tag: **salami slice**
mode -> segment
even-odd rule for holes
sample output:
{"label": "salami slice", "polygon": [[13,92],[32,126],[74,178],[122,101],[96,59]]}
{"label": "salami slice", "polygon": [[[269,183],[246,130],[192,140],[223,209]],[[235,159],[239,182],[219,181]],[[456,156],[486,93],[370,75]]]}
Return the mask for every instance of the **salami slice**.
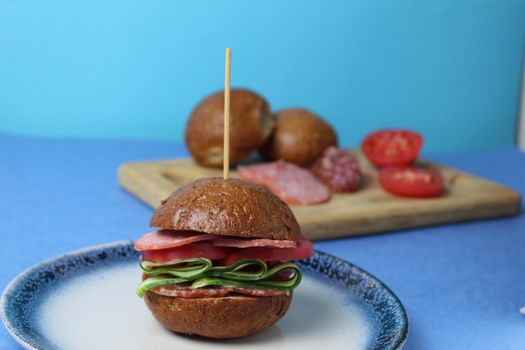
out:
{"label": "salami slice", "polygon": [[151,291],[158,294],[171,297],[192,298],[220,297],[223,297],[230,293],[230,291],[223,288],[205,288],[195,289],[188,286],[170,285],[165,286],[160,286],[153,289]]}
{"label": "salami slice", "polygon": [[201,288],[195,289],[188,286],[171,285],[169,286],[160,286],[153,289],[152,291],[165,296],[185,298],[203,298],[224,297],[231,293],[234,293],[251,296],[258,296],[260,297],[269,296],[288,295],[290,292],[265,289],[253,289],[229,286],[225,286],[206,288]]}
{"label": "salami slice", "polygon": [[330,197],[330,190],[309,171],[294,164],[280,160],[272,163],[264,163],[246,166],[237,166],[238,175],[243,179],[267,186],[271,191],[287,203],[294,204],[305,205],[322,203],[328,201]]}
{"label": "salami slice", "polygon": [[312,172],[328,186],[332,191],[341,193],[348,192],[353,192],[358,189],[362,181],[362,177],[358,162],[347,150],[331,146],[325,150],[323,154],[311,167]]}
{"label": "salami slice", "polygon": [[231,247],[239,248],[262,247],[285,248],[297,248],[297,243],[293,241],[287,240],[258,239],[241,239],[223,238],[219,238],[211,242],[214,246]]}
{"label": "salami slice", "polygon": [[242,259],[259,259],[267,262],[271,262],[306,259],[313,254],[313,243],[304,237],[301,237],[296,248],[279,248],[279,249],[271,247],[256,247],[241,249],[231,252],[228,256],[222,263],[226,266],[230,265]]}
{"label": "salami slice", "polygon": [[218,236],[196,232],[177,231],[165,230],[158,230],[144,235],[134,243],[135,250],[140,251],[164,249],[172,248],[181,246],[196,242],[215,239]]}

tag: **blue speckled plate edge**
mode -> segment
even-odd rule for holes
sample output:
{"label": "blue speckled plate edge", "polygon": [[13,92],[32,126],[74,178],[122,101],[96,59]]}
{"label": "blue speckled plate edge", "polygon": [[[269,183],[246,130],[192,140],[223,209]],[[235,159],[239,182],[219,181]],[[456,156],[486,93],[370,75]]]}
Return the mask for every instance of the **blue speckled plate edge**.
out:
{"label": "blue speckled plate edge", "polygon": [[11,280],[5,288],[0,297],[0,319],[8,332],[12,337],[16,341],[25,349],[30,350],[46,350],[45,348],[33,343],[18,331],[6,314],[9,296],[15,293],[18,287],[22,285],[26,279],[30,277],[34,272],[41,268],[52,264],[62,260],[97,251],[103,251],[107,249],[120,247],[125,248],[133,244],[132,240],[125,240],[116,242],[104,243],[90,246],[78,249],[56,256],[52,257],[30,267],[20,273]]}
{"label": "blue speckled plate edge", "polygon": [[[406,311],[399,299],[386,285],[369,272],[347,261],[323,252],[315,251],[314,256],[298,263],[304,269],[322,274],[329,279],[335,278],[340,282],[345,282],[349,288],[363,288],[363,284],[374,288],[366,288],[365,297],[367,292],[374,294],[379,291],[383,297],[392,304],[397,311],[394,316],[398,325],[397,330],[392,334],[382,335],[382,329],[375,344],[374,349],[388,349],[397,350],[403,347],[408,336],[409,321]],[[107,250],[131,250],[132,242],[127,240],[91,246],[69,252],[65,254],[48,259],[27,269],[15,277],[5,288],[0,298],[0,318],[8,332],[24,349],[35,350],[45,349],[40,345],[34,343],[24,334],[23,330],[18,330],[6,313],[9,299],[33,274],[45,267],[50,267],[55,264],[84,256],[103,253]],[[324,261],[328,265],[337,265],[337,268],[332,268],[322,265]],[[349,278],[358,276],[361,280]],[[331,271],[320,271],[327,268]]]}
{"label": "blue speckled plate edge", "polygon": [[[303,269],[310,270],[314,260],[321,260],[326,257],[330,264],[339,263],[339,269],[332,269],[338,273],[337,279],[346,281],[351,280],[351,276],[358,276],[362,277],[360,283],[360,288],[372,293],[379,291],[391,301],[397,310],[397,319],[400,324],[399,330],[392,335],[379,334],[377,340],[372,350],[399,350],[403,348],[408,336],[409,326],[408,315],[403,305],[400,300],[390,288],[375,276],[362,268],[350,262],[330,254],[315,250],[315,254],[306,260],[298,261],[298,265]],[[351,274],[346,274],[340,275],[341,270],[347,271],[350,270]],[[316,271],[331,279],[335,276],[329,276],[321,271]],[[368,288],[373,284],[374,288]]]}

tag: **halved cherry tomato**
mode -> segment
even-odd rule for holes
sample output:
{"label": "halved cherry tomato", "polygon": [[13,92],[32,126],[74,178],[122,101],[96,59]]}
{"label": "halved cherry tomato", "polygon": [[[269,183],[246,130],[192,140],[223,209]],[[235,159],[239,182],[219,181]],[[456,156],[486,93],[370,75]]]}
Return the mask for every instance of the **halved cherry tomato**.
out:
{"label": "halved cherry tomato", "polygon": [[387,167],[381,169],[379,175],[379,181],[382,187],[387,191],[400,196],[417,197],[438,197],[443,191],[444,187],[444,183],[443,179],[438,171],[433,169],[427,169],[415,167]]}
{"label": "halved cherry tomato", "polygon": [[234,249],[227,247],[217,247],[208,242],[200,242],[196,243],[193,243],[173,248],[167,249],[147,250],[142,252],[142,259],[158,262],[165,262],[189,258],[206,258],[212,260],[217,260],[226,258]]}
{"label": "halved cherry tomato", "polygon": [[408,130],[396,129],[389,129],[387,130],[378,130],[366,136],[361,145],[362,150],[368,160],[378,167],[391,166],[409,165],[416,160],[423,145],[423,138],[420,134]]}
{"label": "halved cherry tomato", "polygon": [[263,247],[257,247],[241,249],[237,250],[227,257],[223,263],[223,265],[227,266],[232,264],[239,260],[246,259],[259,259],[268,262],[286,260],[299,260],[307,258],[311,256],[313,252],[313,246],[312,242],[302,236],[296,248],[285,248]]}

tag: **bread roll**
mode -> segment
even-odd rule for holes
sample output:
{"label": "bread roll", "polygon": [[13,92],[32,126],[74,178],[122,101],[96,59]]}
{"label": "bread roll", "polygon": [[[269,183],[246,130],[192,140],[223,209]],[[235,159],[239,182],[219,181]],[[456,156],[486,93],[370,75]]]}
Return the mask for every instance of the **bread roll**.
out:
{"label": "bread roll", "polygon": [[305,167],[310,166],[323,152],[328,146],[337,146],[337,135],[330,125],[320,117],[308,110],[296,108],[282,110],[276,114],[276,118],[275,131],[269,140],[264,146],[262,150],[262,154],[266,160],[276,160],[281,159]]}
{"label": "bread roll", "polygon": [[292,297],[291,293],[287,295],[258,297],[242,296],[231,296],[212,298],[178,298],[161,295],[150,290],[144,297],[147,306],[158,321],[168,329],[180,333],[191,335],[197,335],[209,338],[220,339],[236,338],[250,335],[270,327],[280,319],[288,310]]}
{"label": "bread roll", "polygon": [[202,178],[178,189],[167,199],[163,201],[161,205],[155,212],[150,222],[151,227],[181,231],[196,231],[225,236],[231,236],[247,238],[261,238],[298,241],[300,234],[299,225],[288,205],[263,186],[247,181],[233,178],[226,180],[219,178]]}
{"label": "bread roll", "polygon": [[[254,150],[260,148],[269,137],[273,129],[274,124],[269,105],[263,97],[252,91],[241,89],[232,89],[230,95],[230,166],[250,156]],[[195,161],[201,165],[209,167],[222,167],[223,159],[224,102],[224,92],[220,91],[207,97],[198,104],[193,111],[188,121],[185,133],[185,139],[188,149]]]}

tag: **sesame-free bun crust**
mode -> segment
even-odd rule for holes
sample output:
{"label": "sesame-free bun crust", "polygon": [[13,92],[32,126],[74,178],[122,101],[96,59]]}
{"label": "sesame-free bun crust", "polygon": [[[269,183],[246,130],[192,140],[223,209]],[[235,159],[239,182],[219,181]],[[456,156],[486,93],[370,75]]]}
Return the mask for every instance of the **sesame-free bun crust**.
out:
{"label": "sesame-free bun crust", "polygon": [[[264,98],[256,93],[245,89],[232,89],[230,93],[230,164],[235,164],[251,155],[253,151],[261,147],[269,137],[273,129],[273,118],[268,104]],[[221,91],[208,96],[198,104],[192,112],[188,121],[185,133],[185,140],[191,154],[195,161],[204,166],[213,167],[222,167],[223,159],[224,101],[224,92]]]}
{"label": "sesame-free bun crust", "polygon": [[296,108],[282,110],[276,114],[276,121],[274,133],[266,144],[262,147],[262,153],[265,159],[270,160],[275,160],[282,159],[304,167],[311,165],[323,152],[326,148],[333,145],[337,146],[337,135],[330,125],[317,115],[308,110]]}
{"label": "sesame-free bun crust", "polygon": [[171,331],[191,335],[197,335],[209,338],[222,339],[244,337],[261,331],[273,325],[287,312],[292,298],[292,293],[286,295],[257,297],[243,296],[231,296],[212,298],[180,298],[161,295],[151,291],[144,296],[145,302],[155,318],[165,327]]}
{"label": "sesame-free bun crust", "polygon": [[167,199],[163,201],[161,205],[155,212],[150,222],[150,226],[164,229],[186,231],[196,231],[224,236],[232,236],[248,238],[262,238],[298,241],[300,234],[299,225],[288,205],[265,187],[241,179],[203,178],[192,182],[178,189]]}

